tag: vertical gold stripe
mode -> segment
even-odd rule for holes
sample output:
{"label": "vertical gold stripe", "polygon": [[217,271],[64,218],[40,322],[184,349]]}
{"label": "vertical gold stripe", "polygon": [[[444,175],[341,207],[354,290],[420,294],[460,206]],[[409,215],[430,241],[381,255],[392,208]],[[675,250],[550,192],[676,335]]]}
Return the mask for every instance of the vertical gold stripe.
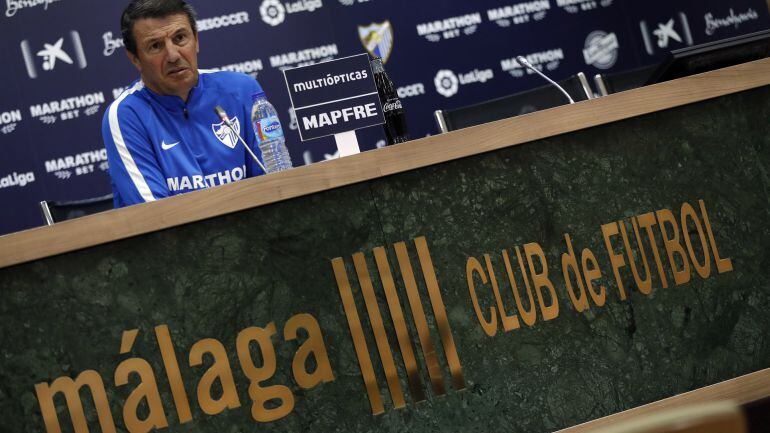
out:
{"label": "vertical gold stripe", "polygon": [[385,249],[381,247],[377,247],[373,251],[378,270],[383,286],[388,304],[390,314],[398,340],[399,346],[407,373],[408,383],[410,389],[410,393],[414,401],[418,402],[426,400],[426,396],[422,386],[418,368],[412,345],[396,289]]}
{"label": "vertical gold stripe", "polygon": [[347,275],[344,262],[342,258],[334,258],[332,262],[333,269],[351,334],[360,368],[362,373],[373,414],[378,415],[384,413],[384,409],[371,360],[368,353],[368,349]]}
{"label": "vertical gold stripe", "polygon": [[436,353],[431,339],[430,334],[411,264],[409,258],[406,246],[404,242],[397,242],[394,246],[413,317],[418,333],[420,343],[432,384],[433,391],[437,395],[442,395],[446,393],[442,373]]}
{"label": "vertical gold stripe", "polygon": [[379,308],[370,277],[365,257],[363,253],[357,253],[353,255],[353,260],[369,316],[376,343],[380,356],[393,403],[396,408],[401,408],[405,406],[405,402],[403,393],[388,340]]}
{"label": "vertical gold stripe", "polygon": [[460,390],[465,388],[464,379],[460,362],[443,302],[432,261],[425,237],[419,237],[414,240],[431,303],[445,353],[452,377],[455,389]]}

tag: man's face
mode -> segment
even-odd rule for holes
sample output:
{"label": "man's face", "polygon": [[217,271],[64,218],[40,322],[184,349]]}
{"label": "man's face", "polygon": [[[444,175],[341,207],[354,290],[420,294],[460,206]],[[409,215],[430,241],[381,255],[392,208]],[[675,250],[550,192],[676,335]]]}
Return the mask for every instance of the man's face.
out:
{"label": "man's face", "polygon": [[137,46],[137,55],[127,53],[129,58],[139,71],[143,81],[148,88],[159,94],[166,95],[176,95],[186,101],[190,91],[197,83],[198,79],[197,60],[197,55],[199,48],[197,36],[193,32],[186,14],[177,14],[162,18],[148,18],[137,20],[133,28],[133,33]]}

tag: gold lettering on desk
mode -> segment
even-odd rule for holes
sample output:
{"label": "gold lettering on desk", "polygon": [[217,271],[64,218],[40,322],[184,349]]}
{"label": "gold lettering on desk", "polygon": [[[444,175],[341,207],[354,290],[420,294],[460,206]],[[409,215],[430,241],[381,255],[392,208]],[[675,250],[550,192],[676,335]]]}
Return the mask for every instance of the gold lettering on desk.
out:
{"label": "gold lettering on desk", "polygon": [[[709,278],[711,274],[711,260],[715,262],[718,274],[733,271],[732,262],[729,258],[721,258],[718,251],[707,211],[703,200],[699,200],[700,215],[691,204],[684,202],[680,208],[679,219],[671,209],[663,209],[630,218],[636,240],[636,250],[641,259],[645,277],[641,277],[635,261],[626,227],[626,221],[622,220],[605,224],[601,228],[605,244],[621,299],[626,299],[623,279],[620,274],[620,270],[629,264],[635,285],[641,294],[648,295],[652,292],[651,267],[648,262],[643,239],[639,232],[640,227],[645,229],[648,235],[648,247],[652,252],[662,288],[668,288],[665,265],[659,253],[654,234],[656,226],[661,237],[666,255],[668,268],[672,273],[676,287],[691,282],[693,268],[697,275],[703,279]],[[619,234],[622,240],[621,252],[617,252],[615,239]],[[693,245],[700,245],[701,255],[697,254]],[[692,238],[697,235],[697,244]]]}
{"label": "gold lettering on desk", "polygon": [[[406,373],[410,392],[415,403],[426,399],[412,343],[385,248],[377,247],[372,250],[375,261]],[[441,395],[447,393],[440,361],[432,340],[430,330],[406,244],[400,241],[393,245],[410,309],[434,394]],[[365,255],[359,252],[353,255],[353,263],[376,344],[394,407],[401,408],[406,405],[397,370],[372,282]],[[346,269],[345,261],[341,258],[334,258],[332,265],[353,341],[373,415],[381,414],[385,411],[365,336]],[[460,390],[465,388],[464,377],[427,243],[425,237],[418,237],[414,242],[423,278],[454,388]]]}
{"label": "gold lettering on desk", "polygon": [[[549,321],[559,317],[559,302],[554,285],[549,275],[547,261],[541,246],[535,242],[523,245],[524,257],[519,246],[515,247],[521,278],[528,300],[529,307],[525,308],[508,251],[504,249],[501,252],[509,285],[515,302],[516,310],[521,316],[523,321],[527,326],[532,327],[537,322],[537,312],[538,306],[544,321]],[[508,314],[490,254],[484,254],[485,269],[477,258],[472,256],[466,259],[466,277],[470,298],[479,323],[484,331],[489,337],[493,337],[497,334],[498,326],[498,315],[506,333],[520,328],[520,323],[516,314]],[[477,275],[481,279],[481,284],[485,285],[489,282],[494,299],[494,305],[489,307],[489,321],[485,318],[479,299],[476,282],[473,277]],[[536,265],[540,267],[540,271],[536,271]]]}
{"label": "gold lettering on desk", "polygon": [[[272,422],[287,416],[293,411],[295,398],[290,388],[282,384],[264,384],[274,378],[277,370],[277,359],[273,338],[277,331],[275,323],[271,322],[264,327],[248,327],[238,334],[235,343],[238,360],[243,374],[249,380],[248,395],[252,402],[250,410],[253,421],[261,423]],[[61,393],[64,397],[74,433],[89,433],[88,420],[95,418],[86,415],[80,393],[85,389],[90,392],[102,433],[116,433],[116,428],[103,379],[96,370],[85,370],[74,379],[65,376],[57,378],[50,383],[42,382],[34,386],[47,433],[61,433],[62,429],[54,398]],[[166,409],[163,405],[155,373],[150,362],[137,356],[120,361],[114,372],[114,384],[118,387],[133,386],[126,400],[122,402],[122,415],[125,429],[132,433],[144,433],[169,426]],[[233,410],[241,407],[231,359],[221,341],[206,337],[193,344],[187,358],[191,367],[201,366],[205,356],[213,359],[213,363],[200,377],[197,384],[197,403],[205,415],[217,415],[227,410]],[[311,314],[296,314],[287,321],[283,329],[284,341],[298,340],[299,329],[307,336],[295,351],[291,364],[294,381],[304,390],[335,380],[318,321]],[[155,334],[180,424],[192,421],[192,415],[170,331],[165,324],[155,327]],[[132,351],[139,329],[124,330],[121,340],[120,355],[126,355]],[[130,377],[138,378],[139,384],[129,383]],[[308,364],[316,366],[312,372],[307,370]]]}

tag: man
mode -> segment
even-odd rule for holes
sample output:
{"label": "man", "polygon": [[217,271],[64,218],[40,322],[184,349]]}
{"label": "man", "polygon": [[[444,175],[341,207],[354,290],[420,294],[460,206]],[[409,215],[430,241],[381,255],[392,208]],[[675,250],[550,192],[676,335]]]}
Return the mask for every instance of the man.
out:
{"label": "man", "polygon": [[[231,72],[218,72],[197,70],[198,38],[194,9],[183,0],[132,0],[122,14],[121,29],[128,58],[140,73],[141,80],[134,83],[111,104],[104,116],[102,130],[109,161],[115,208],[156,200],[173,195],[232,182],[263,173],[234,133],[240,134],[256,155],[261,155],[250,120],[251,95],[262,92],[258,83],[247,75]],[[218,104],[225,109],[235,129],[235,133],[224,124],[213,110]]]}

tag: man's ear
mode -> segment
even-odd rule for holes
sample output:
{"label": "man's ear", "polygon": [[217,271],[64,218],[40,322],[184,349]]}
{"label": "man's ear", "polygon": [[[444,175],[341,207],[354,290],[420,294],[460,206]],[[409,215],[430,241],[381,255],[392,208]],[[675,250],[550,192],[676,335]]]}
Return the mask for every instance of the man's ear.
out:
{"label": "man's ear", "polygon": [[137,55],[135,55],[129,51],[126,50],[126,54],[128,58],[140,73],[142,72],[141,65]]}

